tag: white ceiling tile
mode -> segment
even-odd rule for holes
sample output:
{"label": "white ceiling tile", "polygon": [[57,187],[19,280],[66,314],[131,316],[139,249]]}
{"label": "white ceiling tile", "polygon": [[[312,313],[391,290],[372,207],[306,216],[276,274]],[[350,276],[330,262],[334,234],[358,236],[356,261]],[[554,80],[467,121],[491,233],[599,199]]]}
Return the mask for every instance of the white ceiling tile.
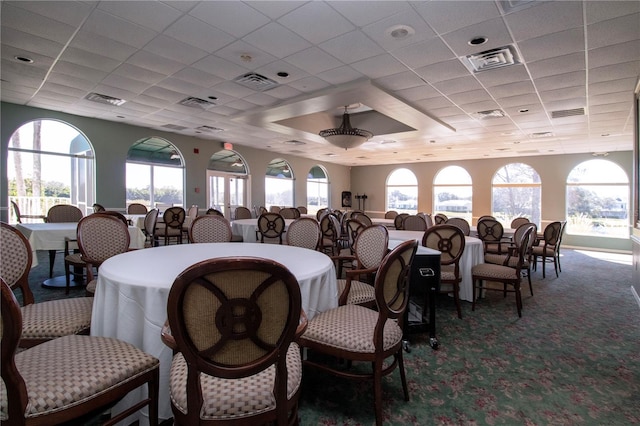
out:
{"label": "white ceiling tile", "polygon": [[[367,25],[361,29],[373,40],[386,50],[393,51],[415,43],[435,38],[436,34],[414,10],[408,10],[388,17],[380,21]],[[396,39],[391,36],[391,31],[398,28],[400,26],[409,27],[408,31],[414,31],[408,37]]]}
{"label": "white ceiling tile", "polygon": [[442,81],[449,80],[461,77],[468,76],[469,72],[465,66],[461,64],[459,60],[455,59],[422,67],[416,70],[415,71],[428,82],[433,84]]}
{"label": "white ceiling tile", "polygon": [[51,93],[55,93],[60,95],[69,97],[69,102],[75,101],[74,96],[75,98],[84,97],[87,93],[88,90],[72,86],[57,84],[52,82],[48,82],[43,85],[41,90],[47,91]]}
{"label": "white ceiling tile", "polygon": [[57,2],[49,1],[14,1],[12,2],[4,1],[3,10],[3,14],[8,4],[15,6],[46,17],[70,25],[75,26],[79,25],[92,9],[93,5],[88,2],[74,1]]}
{"label": "white ceiling tile", "polygon": [[285,58],[285,61],[309,73],[320,73],[324,71],[342,66],[344,64],[324,51],[315,46],[296,53]]}
{"label": "white ceiling tile", "polygon": [[617,63],[623,63],[636,58],[640,58],[640,41],[634,41],[627,42],[591,50],[588,51],[589,65],[591,67],[596,68]]}
{"label": "white ceiling tile", "polygon": [[256,105],[265,106],[272,105],[279,101],[279,99],[269,95],[267,90],[267,92],[255,93],[245,97],[243,99]]}
{"label": "white ceiling tile", "polygon": [[478,90],[482,88],[481,84],[478,81],[474,76],[467,75],[462,77],[447,80],[434,83],[434,87],[444,94],[449,95],[455,93],[465,92],[474,90]]}
{"label": "white ceiling tile", "polygon": [[523,65],[514,65],[506,67],[483,71],[475,74],[478,80],[487,87],[491,87],[516,82],[528,81],[530,79],[526,69]]}
{"label": "white ceiling tile", "polygon": [[139,95],[139,93],[131,92],[118,87],[114,87],[103,84],[99,84],[93,88],[92,91],[101,94],[121,99],[127,100],[132,99]]}
{"label": "white ceiling tile", "polygon": [[589,49],[595,49],[599,47],[603,47],[617,44],[628,41],[634,41],[640,44],[640,13],[634,14],[599,22],[588,26],[588,45]]}
{"label": "white ceiling tile", "polygon": [[2,46],[11,46],[22,50],[50,57],[55,58],[63,48],[63,44],[50,40],[23,32],[6,26],[2,26],[1,31],[0,39],[2,42]]}
{"label": "white ceiling tile", "polygon": [[589,73],[589,84],[610,80],[616,80],[626,78],[637,77],[640,73],[640,58],[635,58],[634,61],[605,66],[592,69]]}
{"label": "white ceiling tile", "polygon": [[216,51],[215,55],[244,67],[255,69],[275,61],[277,60],[277,58],[243,41],[239,40]]}
{"label": "white ceiling tile", "polygon": [[81,78],[88,81],[92,81],[99,82],[109,73],[95,68],[87,67],[71,63],[64,61],[57,61],[52,70],[52,72],[56,72],[61,74],[65,74],[69,75],[73,77]]}
{"label": "white ceiling tile", "polygon": [[591,24],[595,22],[606,20],[634,13],[640,12],[640,2],[624,0],[622,1],[588,1],[584,2],[587,20],[587,24]]}
{"label": "white ceiling tile", "polygon": [[498,104],[503,108],[508,108],[515,107],[519,109],[524,108],[528,108],[528,105],[532,105],[539,104],[539,97],[535,94],[529,93],[515,96],[504,97],[497,99]]}
{"label": "white ceiling tile", "polygon": [[422,84],[422,85],[405,89],[396,90],[395,94],[401,98],[406,100],[410,102],[415,101],[433,98],[439,95],[439,93],[436,89],[431,86],[426,84]]}
{"label": "white ceiling tile", "polygon": [[123,62],[116,60],[90,52],[85,50],[68,47],[60,57],[60,60],[68,62],[102,70],[102,71],[111,72]]}
{"label": "white ceiling tile", "polygon": [[629,91],[621,91],[623,92],[612,93],[608,93],[600,95],[589,95],[589,105],[596,105],[607,104],[611,103],[618,102],[628,103]]}
{"label": "white ceiling tile", "polygon": [[[94,81],[90,81],[75,77],[69,75],[56,72],[49,73],[48,81],[58,84],[71,87],[75,87],[83,90],[88,91],[95,86],[96,82]],[[2,88],[4,91],[4,83]]]}
{"label": "white ceiling tile", "polygon": [[488,92],[483,89],[464,92],[453,94],[449,95],[449,99],[451,99],[455,104],[459,105],[464,105],[472,103],[484,102],[488,101],[493,102]]}
{"label": "white ceiling tile", "polygon": [[144,91],[142,95],[149,96],[158,99],[164,100],[175,103],[185,98],[185,95],[182,93],[167,89],[161,87],[156,85],[151,87]]}
{"label": "white ceiling tile", "polygon": [[602,82],[589,82],[588,86],[590,95],[598,95],[615,92],[624,91],[631,93],[635,86],[637,79],[633,77],[627,78],[615,79],[600,81]]}
{"label": "white ceiling tile", "polygon": [[413,5],[420,15],[440,34],[445,34],[452,31],[500,16],[500,12],[494,2],[484,1],[457,1],[453,4],[446,1],[432,1],[430,2],[414,2]]}
{"label": "white ceiling tile", "polygon": [[357,80],[363,77],[363,75],[349,66],[344,66],[321,72],[316,74],[316,76],[332,84],[337,85],[343,84],[348,82]]}
{"label": "white ceiling tile", "polygon": [[302,94],[302,92],[288,85],[281,85],[271,89],[267,93],[271,96],[275,97],[279,99],[288,99],[293,98]]}
{"label": "white ceiling tile", "polygon": [[136,24],[150,29],[157,32],[161,32],[168,26],[181,16],[182,12],[166,4],[157,1],[153,2],[145,1],[120,1],[116,2],[104,1],[98,3],[98,8],[104,11]]}
{"label": "white ceiling tile", "polygon": [[157,86],[170,90],[181,93],[185,95],[194,96],[200,98],[206,98],[206,91],[207,89],[201,86],[194,84],[175,78],[169,77],[159,82]]}
{"label": "white ceiling tile", "polygon": [[367,2],[366,5],[361,1],[357,0],[347,1],[329,1],[328,4],[352,22],[359,27],[363,27],[374,22],[384,19],[394,14],[401,13],[410,9],[410,7],[406,2],[390,1],[377,1]]}
{"label": "white ceiling tile", "polygon": [[[454,52],[456,56],[461,57],[498,48],[512,44],[513,40],[502,18],[498,17],[490,20],[481,22],[443,35],[442,38]],[[487,39],[486,43],[479,45],[470,45],[469,41],[478,37],[484,37]]]}
{"label": "white ceiling tile", "polygon": [[586,93],[585,84],[580,85],[571,87],[561,88],[554,89],[550,91],[540,91],[540,97],[543,102],[547,103],[553,101],[568,99],[574,99],[581,98],[585,99],[585,105],[586,103]]}
{"label": "white ceiling tile", "polygon": [[219,77],[213,75],[207,72],[192,67],[188,67],[180,70],[173,74],[172,77],[180,79],[191,83],[200,85],[204,87],[210,87],[224,80]]}
{"label": "white ceiling tile", "polygon": [[321,2],[309,2],[278,19],[278,23],[286,27],[312,43],[316,44],[321,43],[332,38],[351,31],[355,29],[354,25],[347,20],[328,5]]}
{"label": "white ceiling tile", "polygon": [[411,71],[405,71],[396,74],[376,79],[373,83],[389,91],[397,91],[416,87],[420,86],[424,86],[424,82],[418,75]]}
{"label": "white ceiling tile", "polygon": [[534,78],[540,78],[556,74],[562,74],[574,71],[585,70],[586,68],[584,52],[575,53],[538,61],[528,62],[527,67],[529,71]]}
{"label": "white ceiling tile", "polygon": [[364,59],[382,54],[384,51],[375,43],[364,34],[360,32],[356,31],[335,38],[319,45],[319,47],[326,51],[346,64],[350,64]]}
{"label": "white ceiling tile", "polygon": [[270,19],[266,16],[255,9],[241,2],[225,1],[202,1],[192,9],[189,14],[236,37],[242,37],[269,23]]}
{"label": "white ceiling tile", "polygon": [[351,64],[352,67],[366,76],[372,79],[375,79],[402,72],[407,70],[406,66],[400,62],[390,54],[385,54],[365,59]]}
{"label": "white ceiling tile", "polygon": [[[30,69],[38,69],[46,72],[55,61],[55,57],[52,57],[30,52],[10,46],[5,45],[0,51],[2,59],[15,64],[14,66],[23,67],[28,71]],[[27,57],[34,62],[29,64],[15,58],[17,57]]]}
{"label": "white ceiling tile", "polygon": [[96,52],[104,56],[120,61],[124,61],[137,51],[135,47],[125,44],[97,34],[80,30],[68,46],[71,47],[82,49],[89,52]]}
{"label": "white ceiling tile", "polygon": [[525,82],[518,82],[506,84],[495,86],[491,88],[491,92],[495,98],[499,99],[504,97],[513,96],[531,93],[535,93],[535,89],[531,81],[527,81]]}
{"label": "white ceiling tile", "polygon": [[456,56],[446,44],[439,38],[435,38],[407,46],[393,51],[392,54],[409,67],[414,69],[455,58]]}
{"label": "white ceiling tile", "polygon": [[224,81],[211,88],[218,92],[222,93],[231,97],[240,98],[256,93],[256,91],[241,85],[232,81]]}
{"label": "white ceiling tile", "polygon": [[144,50],[139,50],[138,52],[131,56],[127,62],[134,65],[167,75],[170,75],[185,67],[185,65],[179,62],[165,58]]}
{"label": "white ceiling tile", "polygon": [[516,41],[520,41],[539,37],[545,35],[559,32],[572,28],[581,28],[583,24],[582,2],[574,1],[564,1],[557,4],[553,4],[548,2],[540,2],[534,6],[506,15],[505,19]]}
{"label": "white ceiling tile", "polygon": [[256,9],[265,15],[275,20],[306,3],[306,1],[295,1],[291,0],[287,1],[279,1],[260,0],[256,1],[245,1],[246,4]]}
{"label": "white ceiling tile", "polygon": [[302,92],[308,93],[320,90],[329,87],[329,84],[325,81],[318,78],[314,76],[308,76],[310,77],[303,78],[290,83],[289,86],[298,90]]}
{"label": "white ceiling tile", "polygon": [[279,24],[275,23],[270,23],[246,36],[245,41],[253,45],[278,58],[283,58],[290,55],[305,49],[311,46],[306,40]]}
{"label": "white ceiling tile", "polygon": [[582,71],[576,71],[574,72],[549,76],[536,80],[536,86],[539,91],[547,91],[579,85],[584,85],[586,81],[586,72]]}
{"label": "white ceiling tile", "polygon": [[573,29],[539,37],[522,41],[518,43],[519,48],[525,63],[571,54],[585,50],[584,30],[581,28],[577,29]]}
{"label": "white ceiling tile", "polygon": [[185,65],[189,65],[208,55],[208,52],[194,47],[184,43],[176,39],[163,35],[159,35],[149,42],[143,49],[154,54],[180,63]]}
{"label": "white ceiling tile", "polygon": [[64,44],[70,39],[75,29],[74,26],[63,23],[42,15],[31,12],[25,9],[15,7],[11,4],[2,4],[1,23],[2,28],[7,27],[32,34],[36,36]]}
{"label": "white ceiling tile", "polygon": [[[309,77],[313,73],[309,73],[291,64],[285,60],[277,60],[254,70],[258,73],[282,84],[286,84],[297,79]],[[285,72],[289,74],[287,77],[281,77],[277,74],[281,72]]]}
{"label": "white ceiling tile", "polygon": [[202,21],[191,16],[183,16],[177,21],[164,31],[164,34],[203,50],[212,53],[225,46],[235,41],[235,37]]}
{"label": "white ceiling tile", "polygon": [[227,60],[218,57],[214,55],[209,55],[209,56],[193,64],[192,67],[222,78],[224,80],[231,80],[250,71],[248,68],[240,66]]}
{"label": "white ceiling tile", "polygon": [[166,77],[166,75],[153,71],[149,69],[140,67],[129,63],[125,63],[118,67],[113,73],[117,75],[121,75],[130,78],[151,84],[157,83]]}
{"label": "white ceiling tile", "polygon": [[157,33],[149,29],[132,23],[99,10],[95,10],[83,25],[83,30],[89,31],[105,37],[114,39],[116,41],[136,47],[141,48],[154,38]]}

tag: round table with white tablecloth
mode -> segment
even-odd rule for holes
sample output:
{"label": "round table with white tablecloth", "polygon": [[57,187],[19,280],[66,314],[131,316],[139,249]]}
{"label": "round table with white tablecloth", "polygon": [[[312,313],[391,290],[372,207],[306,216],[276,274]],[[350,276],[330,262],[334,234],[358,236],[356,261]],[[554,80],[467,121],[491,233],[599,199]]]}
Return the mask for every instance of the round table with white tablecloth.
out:
{"label": "round table with white tablecloth", "polygon": [[[338,292],[335,267],[331,259],[323,253],[293,246],[255,243],[210,243],[206,244],[188,244],[164,246],[129,252],[112,257],[100,266],[93,308],[91,327],[91,335],[114,337],[128,342],[160,359],[160,418],[166,419],[172,416],[169,401],[169,371],[173,352],[161,342],[160,334],[167,317],[166,307],[169,291],[176,277],[188,267],[200,261],[212,258],[247,256],[266,258],[279,262],[288,268],[297,279],[301,289],[302,307],[310,319],[320,312],[336,307],[338,302]],[[121,404],[138,401],[143,390],[137,390]],[[140,418],[143,423],[148,419]]]}
{"label": "round table with white tablecloth", "polygon": [[[460,291],[459,295],[461,300],[469,301],[473,301],[473,281],[471,272],[471,268],[476,265],[484,262],[484,248],[481,240],[475,237],[465,236],[465,248],[462,256],[460,260],[460,270],[462,277],[462,281],[460,284]],[[389,230],[389,237],[390,241],[395,240],[404,241],[414,239],[421,243],[424,232],[420,231]]]}

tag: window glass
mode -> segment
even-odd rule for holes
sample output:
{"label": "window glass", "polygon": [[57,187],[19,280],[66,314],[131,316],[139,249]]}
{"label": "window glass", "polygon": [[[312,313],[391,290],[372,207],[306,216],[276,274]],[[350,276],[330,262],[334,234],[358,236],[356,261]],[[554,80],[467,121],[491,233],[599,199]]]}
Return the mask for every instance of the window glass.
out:
{"label": "window glass", "polygon": [[414,173],[410,169],[402,168],[394,171],[387,177],[386,192],[386,210],[394,210],[400,213],[406,213],[413,214],[417,213],[418,197],[418,190],[417,179]]}
{"label": "window glass", "polygon": [[290,166],[284,159],[274,159],[268,165],[265,178],[265,206],[268,210],[271,206],[286,207],[290,207],[294,206],[293,192],[294,186],[293,174]]}
{"label": "window glass", "polygon": [[[76,128],[61,121],[44,119],[32,121],[21,126],[12,136],[8,144],[7,174],[10,200],[16,202],[22,215],[45,215],[50,207],[56,204],[73,204],[80,208],[85,214],[89,213],[94,202],[95,183],[94,179],[94,159],[93,150],[88,140]],[[15,223],[17,219],[11,209],[10,222]]]}
{"label": "window glass", "polygon": [[434,179],[434,188],[433,192],[434,196],[434,210],[433,214],[443,213],[448,217],[461,217],[471,223],[472,219],[472,180],[470,175],[464,168],[457,166],[448,166],[439,171]]}
{"label": "window glass", "polygon": [[307,176],[307,206],[308,214],[316,214],[319,209],[329,207],[329,184],[326,172],[321,166],[316,165],[311,168]]}
{"label": "window glass", "polygon": [[167,207],[184,205],[184,172],[183,159],[177,148],[165,139],[154,137],[149,137],[140,140],[133,144],[128,153],[126,168],[126,204],[141,203],[150,208],[158,207],[161,211]]}
{"label": "window glass", "polygon": [[539,174],[529,165],[522,163],[512,163],[506,165],[497,171],[492,182],[492,214],[506,228],[510,228],[511,221],[517,217],[526,217],[540,228],[541,212],[541,182]]}
{"label": "window glass", "polygon": [[567,178],[566,197],[567,223],[566,232],[571,234],[629,238],[629,180],[623,169],[611,161],[599,159],[582,162],[571,171]]}

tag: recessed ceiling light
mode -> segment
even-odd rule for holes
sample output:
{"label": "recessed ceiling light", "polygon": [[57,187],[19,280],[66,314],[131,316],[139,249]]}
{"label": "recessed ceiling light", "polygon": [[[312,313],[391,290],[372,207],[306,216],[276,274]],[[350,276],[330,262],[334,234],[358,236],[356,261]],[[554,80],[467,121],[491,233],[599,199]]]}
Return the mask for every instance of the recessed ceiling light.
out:
{"label": "recessed ceiling light", "polygon": [[519,109],[518,112],[523,113],[529,112],[529,109],[523,108],[524,109]]}
{"label": "recessed ceiling light", "polygon": [[483,36],[478,36],[480,37],[475,37],[468,41],[468,44],[472,46],[475,46],[485,44],[488,40],[487,38]]}
{"label": "recessed ceiling light", "polygon": [[289,76],[289,73],[288,72],[280,71],[282,72],[278,72],[277,75],[278,77],[285,78]]}
{"label": "recessed ceiling light", "polygon": [[600,135],[603,137],[608,137],[611,135],[609,133],[605,133]]}
{"label": "recessed ceiling light", "polygon": [[14,56],[14,60],[15,59],[18,61],[31,64],[32,63],[34,62],[33,59],[27,57],[21,56]]}
{"label": "recessed ceiling light", "polygon": [[437,142],[434,140],[430,140],[429,143],[434,144]]}
{"label": "recessed ceiling light", "polygon": [[393,39],[398,40],[402,40],[407,38],[415,34],[415,30],[411,27],[407,25],[396,25],[389,28],[385,31],[385,35]]}

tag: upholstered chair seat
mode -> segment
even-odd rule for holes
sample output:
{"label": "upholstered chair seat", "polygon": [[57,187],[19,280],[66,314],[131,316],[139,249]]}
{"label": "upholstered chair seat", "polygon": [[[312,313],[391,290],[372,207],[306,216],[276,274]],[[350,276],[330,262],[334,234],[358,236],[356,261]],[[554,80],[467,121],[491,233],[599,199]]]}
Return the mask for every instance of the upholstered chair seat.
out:
{"label": "upholstered chair seat", "polygon": [[23,329],[22,338],[25,339],[49,340],[72,334],[87,334],[90,328],[93,299],[92,297],[74,298],[62,299],[32,304],[21,307],[21,311],[23,319]]}

